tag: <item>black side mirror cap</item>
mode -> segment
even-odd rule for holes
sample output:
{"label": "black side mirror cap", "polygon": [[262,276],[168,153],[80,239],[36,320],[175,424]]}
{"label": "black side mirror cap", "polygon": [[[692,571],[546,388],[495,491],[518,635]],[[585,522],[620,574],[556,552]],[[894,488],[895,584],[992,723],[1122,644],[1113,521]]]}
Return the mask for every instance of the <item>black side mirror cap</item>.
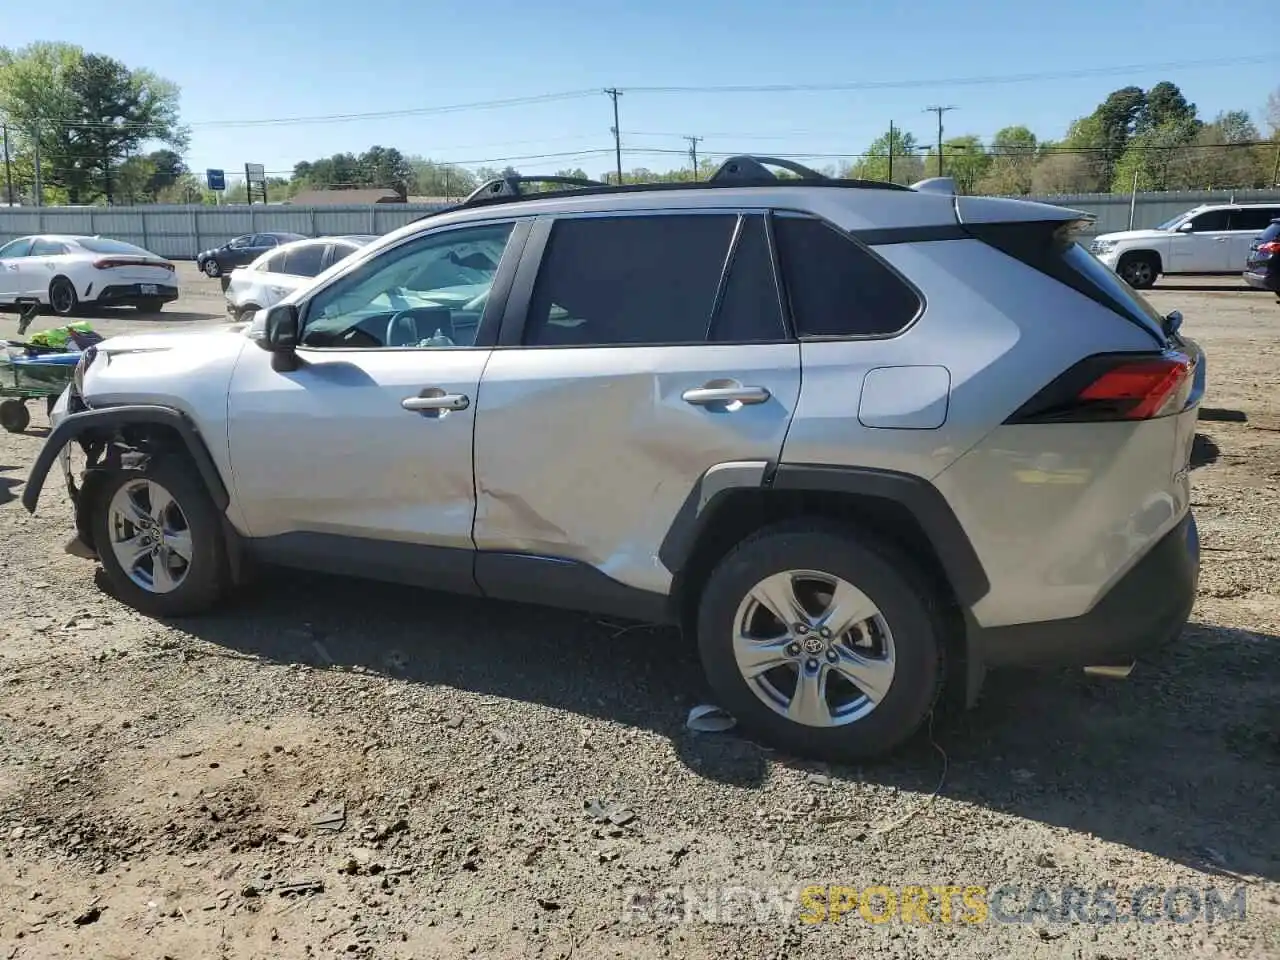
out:
{"label": "black side mirror cap", "polygon": [[268,309],[264,322],[264,334],[259,344],[272,353],[272,368],[278,371],[288,371],[297,369],[299,362],[296,352],[299,340],[299,312],[296,304],[279,304]]}

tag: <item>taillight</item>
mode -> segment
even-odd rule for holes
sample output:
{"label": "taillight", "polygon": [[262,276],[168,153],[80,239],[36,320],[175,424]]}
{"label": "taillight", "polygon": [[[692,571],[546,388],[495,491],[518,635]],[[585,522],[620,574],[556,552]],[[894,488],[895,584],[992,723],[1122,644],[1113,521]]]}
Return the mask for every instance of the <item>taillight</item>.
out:
{"label": "taillight", "polygon": [[111,269],[124,266],[133,265],[136,261],[113,259],[98,259],[93,262],[93,266],[98,269]]}
{"label": "taillight", "polygon": [[1263,243],[1256,248],[1257,252],[1269,255],[1273,255],[1280,254],[1280,242],[1272,241]]}
{"label": "taillight", "polygon": [[1194,363],[1187,355],[1173,350],[1156,355],[1114,354],[1087,358],[1058,377],[1010,417],[1007,423],[1091,422],[1145,420],[1180,412],[1185,407],[1193,385]]}
{"label": "taillight", "polygon": [[132,266],[145,266],[161,268],[171,272],[175,271],[175,265],[171,262],[159,260],[148,260],[128,258],[100,258],[93,261],[93,266],[98,269],[109,269]]}

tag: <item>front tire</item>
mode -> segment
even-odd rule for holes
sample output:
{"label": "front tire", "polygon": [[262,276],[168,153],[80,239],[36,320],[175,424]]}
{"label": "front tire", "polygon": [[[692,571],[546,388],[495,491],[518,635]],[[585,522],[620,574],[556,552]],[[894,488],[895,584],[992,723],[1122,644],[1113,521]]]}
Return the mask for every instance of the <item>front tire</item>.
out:
{"label": "front tire", "polygon": [[702,592],[698,621],[698,644],[707,679],[721,703],[749,732],[793,755],[850,762],[882,757],[900,746],[920,728],[939,696],[944,675],[944,629],[939,618],[937,599],[917,570],[897,549],[826,524],[791,522],[765,528],[744,541],[718,564]]}
{"label": "front tire", "polygon": [[202,269],[206,276],[210,278],[218,278],[222,272],[219,263],[214,259],[210,258],[204,262]]}
{"label": "front tire", "polygon": [[91,522],[94,546],[117,598],[145,614],[160,617],[186,616],[202,612],[213,606],[223,594],[227,580],[226,547],[217,510],[196,471],[181,458],[153,457],[142,468],[117,470],[97,489]]}
{"label": "front tire", "polygon": [[1141,290],[1153,287],[1159,275],[1159,263],[1153,255],[1144,253],[1125,254],[1119,262],[1117,271],[1123,280],[1135,289]]}
{"label": "front tire", "polygon": [[58,316],[67,317],[74,315],[77,311],[79,303],[74,286],[67,278],[59,276],[54,278],[50,284],[48,295],[51,310]]}

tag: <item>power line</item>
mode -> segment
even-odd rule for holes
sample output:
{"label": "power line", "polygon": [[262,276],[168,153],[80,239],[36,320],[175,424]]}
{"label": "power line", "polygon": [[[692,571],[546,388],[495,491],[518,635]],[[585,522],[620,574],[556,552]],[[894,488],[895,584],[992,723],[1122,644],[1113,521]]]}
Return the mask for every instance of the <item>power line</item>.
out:
{"label": "power line", "polygon": [[768,84],[701,86],[638,86],[625,88],[626,92],[655,94],[678,93],[749,93],[828,92],[877,89],[901,89],[942,86],[968,86],[1031,82],[1124,74],[1140,71],[1204,69],[1219,67],[1236,67],[1247,64],[1275,63],[1275,54],[1257,56],[1174,61],[1107,67],[1002,75],[986,75],[948,78],[797,84]]}

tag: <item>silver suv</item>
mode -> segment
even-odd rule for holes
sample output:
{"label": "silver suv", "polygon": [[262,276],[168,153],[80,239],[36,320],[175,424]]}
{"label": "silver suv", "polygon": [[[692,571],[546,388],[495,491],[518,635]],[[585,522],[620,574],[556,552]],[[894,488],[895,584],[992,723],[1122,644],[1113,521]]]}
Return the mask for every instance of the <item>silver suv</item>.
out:
{"label": "silver suv", "polygon": [[[696,642],[716,697],[751,732],[791,753],[850,760],[889,752],[921,727],[946,683],[971,701],[988,665],[1055,664],[1125,668],[1141,650],[1176,635],[1189,615],[1200,565],[1187,470],[1204,379],[1203,353],[1073,239],[1083,214],[1037,203],[953,195],[945,181],[899,186],[827,179],[801,167],[783,180],[755,158],[735,158],[706,184],[609,187],[583,182],[532,195],[521,180],[495,181],[458,208],[417,221],[365,247],[244,327],[217,332],[113,337],[85,355],[23,494],[30,511],[55,460],[63,458],[79,534],[69,549],[98,558],[119,597],[148,614],[178,617],[211,607],[253,560],[678,625]],[[72,477],[66,447],[73,439],[85,451],[88,469]]]}

